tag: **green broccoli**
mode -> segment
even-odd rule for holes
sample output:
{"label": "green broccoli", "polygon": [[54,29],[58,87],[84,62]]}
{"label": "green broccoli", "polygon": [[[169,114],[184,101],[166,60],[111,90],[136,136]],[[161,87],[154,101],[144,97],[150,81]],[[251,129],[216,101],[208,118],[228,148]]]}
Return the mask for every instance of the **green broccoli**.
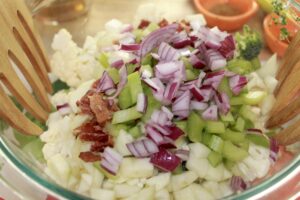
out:
{"label": "green broccoli", "polygon": [[238,47],[240,54],[243,58],[247,60],[251,60],[257,57],[259,54],[263,46],[262,38],[261,37],[259,33],[252,31],[248,25],[244,25],[242,33],[237,33],[235,37]]}

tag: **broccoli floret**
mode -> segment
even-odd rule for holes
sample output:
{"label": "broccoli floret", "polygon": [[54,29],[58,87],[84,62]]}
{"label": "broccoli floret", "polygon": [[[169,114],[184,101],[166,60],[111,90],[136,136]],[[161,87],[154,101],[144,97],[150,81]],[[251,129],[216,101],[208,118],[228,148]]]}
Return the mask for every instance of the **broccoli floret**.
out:
{"label": "broccoli floret", "polygon": [[262,38],[261,38],[260,34],[254,31],[252,31],[248,25],[245,25],[243,28],[243,32],[241,33],[237,33],[235,37],[238,45],[238,47],[240,54],[244,59],[251,60],[258,56],[263,46]]}

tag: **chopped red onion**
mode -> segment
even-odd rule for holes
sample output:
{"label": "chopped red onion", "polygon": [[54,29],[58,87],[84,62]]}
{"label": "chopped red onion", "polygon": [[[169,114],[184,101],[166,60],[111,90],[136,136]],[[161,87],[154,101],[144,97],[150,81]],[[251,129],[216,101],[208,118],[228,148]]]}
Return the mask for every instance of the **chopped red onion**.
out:
{"label": "chopped red onion", "polygon": [[234,52],[236,48],[235,49],[235,44],[234,37],[232,35],[228,35],[221,43],[221,45],[219,49],[217,50],[227,59],[232,59],[234,55]]}
{"label": "chopped red onion", "polygon": [[127,71],[126,66],[123,66],[119,71],[120,76],[120,80],[117,87],[117,91],[115,93],[112,97],[108,97],[108,99],[115,99],[120,93],[126,84],[127,82]]}
{"label": "chopped red onion", "polygon": [[164,101],[166,105],[169,105],[172,101],[176,94],[178,90],[180,85],[180,81],[179,80],[175,80],[171,82],[169,82],[169,83],[166,87],[165,91],[164,92],[164,97],[165,101]]}
{"label": "chopped red onion", "polygon": [[277,140],[276,140],[273,138],[271,138],[270,141],[270,154],[269,156],[272,162],[275,163],[276,159],[277,161],[279,150],[279,146]]}
{"label": "chopped red onion", "polygon": [[101,166],[110,173],[114,175],[116,175],[123,158],[120,154],[113,149],[109,147],[106,147],[102,155],[103,159],[101,161]]}
{"label": "chopped red onion", "polygon": [[174,154],[162,148],[156,153],[151,155],[151,157],[150,161],[154,166],[163,171],[170,172],[176,169],[179,164],[181,163],[181,159]]}
{"label": "chopped red onion", "polygon": [[178,156],[181,160],[186,161],[189,159],[189,152],[190,154],[189,150],[181,149],[179,149],[174,152],[176,156]]}
{"label": "chopped red onion", "polygon": [[169,135],[165,135],[175,141],[176,140],[183,135],[184,135],[184,132],[179,128],[175,125],[174,124],[172,125],[168,125],[164,127],[171,133]]}
{"label": "chopped red onion", "polygon": [[206,63],[207,63],[209,68],[214,71],[225,67],[227,63],[225,58],[217,51],[212,49],[210,49],[206,51],[205,55],[206,59]]}
{"label": "chopped red onion", "polygon": [[124,61],[121,59],[114,61],[110,64],[111,67],[119,69],[124,65]]}
{"label": "chopped red onion", "polygon": [[147,125],[146,124],[145,130],[146,128],[147,136],[148,137],[151,139],[158,145],[163,142],[164,139],[162,135],[156,130],[151,126]]}
{"label": "chopped red onion", "polygon": [[167,137],[163,137],[164,139],[159,145],[160,148],[169,149],[175,149],[176,147],[175,143],[171,138]]}
{"label": "chopped red onion", "polygon": [[198,101],[203,101],[204,99],[204,98],[201,93],[201,90],[199,89],[194,85],[193,85],[190,90],[193,95],[194,98]]}
{"label": "chopped red onion", "polygon": [[206,120],[214,120],[214,121],[218,120],[218,107],[216,105],[212,105],[208,107],[202,114],[202,118]]}
{"label": "chopped red onion", "polygon": [[151,125],[151,126],[161,133],[161,134],[166,136],[171,134],[170,129],[168,129],[165,125],[161,125],[154,123],[152,124]]}
{"label": "chopped red onion", "polygon": [[156,97],[154,98],[161,102],[164,100],[164,95],[165,87],[161,81],[159,80],[161,79],[155,78],[150,79],[156,84],[157,87],[158,85],[158,90],[154,91],[156,90],[151,91],[153,92],[153,96]]}
{"label": "chopped red onion", "polygon": [[147,100],[147,96],[143,93],[139,93],[141,94],[138,94],[137,100],[137,104],[136,107],[138,112],[145,113],[147,109],[147,104],[148,104]]}
{"label": "chopped red onion", "polygon": [[[156,92],[160,90],[161,89],[159,85],[156,84],[153,80],[154,79],[146,78],[147,77],[143,78],[145,77],[142,78],[143,82],[144,82],[153,90]],[[142,76],[143,76],[146,74],[143,72]]]}
{"label": "chopped red onion", "polygon": [[105,92],[106,97],[107,96],[110,96],[116,92],[116,89],[114,88],[110,88],[112,89],[107,89]]}
{"label": "chopped red onion", "polygon": [[173,114],[167,107],[163,106],[162,106],[161,110],[165,113],[167,114],[169,120],[171,121],[173,119],[174,115]]}
{"label": "chopped red onion", "polygon": [[244,181],[242,177],[238,176],[232,176],[230,183],[230,185],[233,191],[238,192],[238,191],[242,191],[246,189],[247,189],[247,185],[245,181]]}
{"label": "chopped red onion", "polygon": [[179,59],[180,55],[178,52],[178,51],[168,44],[164,42],[162,42],[159,46],[158,50],[158,54],[160,59],[160,61],[171,62],[169,61],[174,61]]}
{"label": "chopped red onion", "polygon": [[72,110],[69,104],[68,103],[64,103],[64,104],[57,105],[56,108],[62,116],[64,116],[69,114],[73,111]]}
{"label": "chopped red onion", "polygon": [[151,53],[151,55],[154,59],[159,60],[160,60],[160,56],[156,53]]}
{"label": "chopped red onion", "polygon": [[246,86],[247,82],[247,78],[244,76],[238,75],[236,75],[232,77],[229,80],[229,84],[231,89],[233,93],[233,94],[238,95],[240,93],[244,86]]}
{"label": "chopped red onion", "polygon": [[[189,107],[191,96],[190,91],[186,91],[178,98],[175,101],[172,105],[172,110],[174,114],[175,115],[181,117],[187,117],[189,113]],[[181,112],[184,111],[186,112]]]}
{"label": "chopped red onion", "polygon": [[180,49],[190,45],[192,44],[192,40],[188,37],[186,32],[184,31],[181,32],[172,37],[171,42],[172,43],[174,48]]}
{"label": "chopped red onion", "polygon": [[191,110],[197,110],[201,111],[205,110],[208,106],[208,104],[206,103],[195,101],[191,101],[191,102],[190,106]]}
{"label": "chopped red onion", "polygon": [[189,59],[189,60],[194,68],[199,69],[201,69],[205,67],[206,65],[206,64],[203,60],[199,59],[196,55],[191,55]]}
{"label": "chopped red onion", "polygon": [[154,110],[151,116],[151,121],[155,123],[158,123],[159,121],[159,119],[161,112],[160,110]]}
{"label": "chopped red onion", "polygon": [[225,75],[225,71],[223,70],[218,71],[209,73],[207,73],[205,79],[203,83],[205,85],[211,85],[214,86],[212,87],[216,89],[220,86],[219,85],[224,77]]}
{"label": "chopped red onion", "polygon": [[170,76],[174,75],[175,72],[179,71],[180,67],[179,63],[177,62],[168,62],[164,63],[160,63],[155,66],[155,70],[162,76],[160,77],[156,74],[156,77],[161,78],[164,78],[164,76],[170,77]]}
{"label": "chopped red onion", "polygon": [[147,157],[159,151],[158,146],[151,140],[147,138],[142,138],[144,139],[134,141],[134,142],[126,144],[126,145],[128,149],[135,157],[142,158]]}
{"label": "chopped red onion", "polygon": [[150,33],[149,35],[145,37],[141,44],[141,48],[139,54],[142,58],[154,48],[161,44],[163,42],[169,42],[171,38],[171,37],[176,31],[178,27],[178,24],[170,24],[172,25],[168,25]]}
{"label": "chopped red onion", "polygon": [[201,71],[196,82],[196,85],[199,89],[202,84],[203,79],[205,78],[206,74],[204,71]]}
{"label": "chopped red onion", "polygon": [[121,48],[120,49],[125,51],[129,51],[132,52],[140,50],[141,47],[140,44],[121,44]]}
{"label": "chopped red onion", "polygon": [[114,89],[115,87],[115,85],[112,79],[106,71],[105,70],[97,86],[96,87],[96,91],[99,92],[104,92],[110,89]]}
{"label": "chopped red onion", "polygon": [[227,94],[223,92],[222,93],[216,92],[215,95],[215,101],[221,113],[225,115],[229,112],[230,108],[230,102],[229,98]]}
{"label": "chopped red onion", "polygon": [[213,96],[215,92],[214,88],[210,85],[202,85],[200,88],[201,95],[204,97],[204,101],[203,99],[204,102],[208,102]]}

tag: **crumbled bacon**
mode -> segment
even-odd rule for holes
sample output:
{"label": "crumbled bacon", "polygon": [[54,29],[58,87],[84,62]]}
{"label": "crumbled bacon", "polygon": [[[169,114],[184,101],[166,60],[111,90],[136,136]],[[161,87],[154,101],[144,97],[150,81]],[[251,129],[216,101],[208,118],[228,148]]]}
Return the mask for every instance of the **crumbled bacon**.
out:
{"label": "crumbled bacon", "polygon": [[161,28],[166,26],[170,24],[169,23],[166,19],[162,19],[158,24]]}
{"label": "crumbled bacon", "polygon": [[74,134],[77,136],[83,133],[103,133],[102,131],[102,127],[100,126],[96,120],[92,120],[90,121],[89,121],[83,124],[79,127],[74,130]]}
{"label": "crumbled bacon", "polygon": [[108,106],[108,101],[104,100],[103,101],[103,96],[100,94],[94,93],[93,95],[89,96],[90,106],[90,107],[96,118],[98,123],[101,124],[102,124],[106,122],[112,118],[113,111],[111,110],[109,104]]}
{"label": "crumbled bacon", "polygon": [[89,142],[98,141],[107,141],[108,139],[108,135],[104,133],[105,134],[89,133],[83,133],[85,134],[80,134],[79,137],[82,141],[91,141]]}
{"label": "crumbled bacon", "polygon": [[113,141],[111,136],[109,136],[108,141],[104,142],[98,142],[98,141],[93,143],[91,147],[91,151],[94,152],[103,152],[106,147],[108,146],[113,147]]}
{"label": "crumbled bacon", "polygon": [[140,25],[139,23],[138,29],[143,29],[148,27],[150,23],[150,21],[146,20],[142,19],[144,20],[141,20]]}
{"label": "crumbled bacon", "polygon": [[89,96],[93,95],[95,92],[93,90],[89,90],[80,100],[76,102],[77,106],[79,107],[82,114],[93,115],[93,113],[90,107],[90,101]]}
{"label": "crumbled bacon", "polygon": [[88,162],[94,162],[99,161],[101,160],[101,156],[99,155],[94,154],[96,153],[88,152],[81,152],[79,155],[79,156],[83,161]]}

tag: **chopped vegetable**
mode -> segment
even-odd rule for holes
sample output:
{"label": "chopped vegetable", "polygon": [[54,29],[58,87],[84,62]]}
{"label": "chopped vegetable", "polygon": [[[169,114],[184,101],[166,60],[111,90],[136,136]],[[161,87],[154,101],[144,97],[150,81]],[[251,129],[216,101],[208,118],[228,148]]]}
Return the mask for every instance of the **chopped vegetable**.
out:
{"label": "chopped vegetable", "polygon": [[150,161],[154,165],[158,168],[162,170],[163,171],[170,172],[174,170],[180,165],[181,161],[181,159],[174,154],[164,149],[160,149],[160,151],[152,155]]}

